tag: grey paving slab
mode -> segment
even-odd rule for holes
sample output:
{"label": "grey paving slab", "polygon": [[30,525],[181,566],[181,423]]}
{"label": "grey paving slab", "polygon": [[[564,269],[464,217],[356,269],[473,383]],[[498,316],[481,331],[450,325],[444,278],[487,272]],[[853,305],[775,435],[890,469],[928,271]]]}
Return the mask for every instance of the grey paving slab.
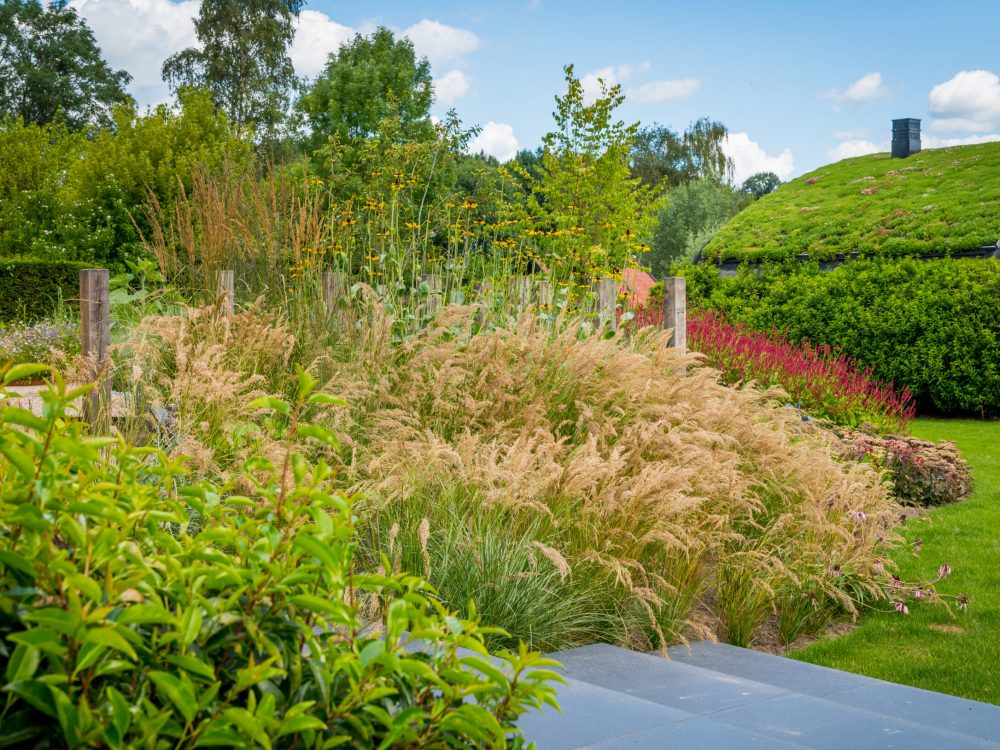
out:
{"label": "grey paving slab", "polygon": [[657,703],[701,715],[732,707],[761,701],[785,694],[787,691],[781,688],[647,654],[628,651],[604,644],[596,644],[568,650],[554,655],[564,666],[565,671],[570,677]]}
{"label": "grey paving slab", "polygon": [[987,740],[1000,744],[1000,706],[993,705],[896,684],[861,677],[861,687],[832,695],[828,699],[838,703],[881,713],[907,720]]}
{"label": "grey paving slab", "polygon": [[789,691],[822,697],[858,687],[859,676],[833,669],[724,644],[701,641],[690,645],[673,647],[668,652],[672,660],[686,664],[716,671],[783,688]]}
{"label": "grey paving slab", "polygon": [[558,699],[562,712],[558,712],[547,706],[540,712],[530,714],[520,719],[519,726],[527,739],[536,743],[539,750],[572,750],[601,743],[612,743],[608,747],[614,747],[617,739],[624,736],[662,727],[691,718],[691,714],[677,709],[646,701],[628,695],[591,684],[570,679],[566,685],[559,686]]}
{"label": "grey paving slab", "polygon": [[679,662],[716,670],[784,688],[789,691],[820,697],[839,703],[993,741],[1000,742],[1000,706],[992,705],[884,681],[795,660],[723,644],[699,642],[688,647],[676,647],[669,650],[671,658]]}
{"label": "grey paving slab", "polygon": [[711,716],[712,720],[819,750],[932,750],[1000,750],[1000,744],[979,738],[844,705],[825,699],[798,694],[790,694],[748,705],[720,711]]}
{"label": "grey paving slab", "polygon": [[[625,750],[714,750],[722,748],[726,750],[804,750],[807,746],[778,739],[774,737],[719,723],[708,717],[698,717],[663,727],[615,738],[584,747],[579,750],[609,750],[621,748]],[[539,745],[539,750],[545,750],[545,745]]]}

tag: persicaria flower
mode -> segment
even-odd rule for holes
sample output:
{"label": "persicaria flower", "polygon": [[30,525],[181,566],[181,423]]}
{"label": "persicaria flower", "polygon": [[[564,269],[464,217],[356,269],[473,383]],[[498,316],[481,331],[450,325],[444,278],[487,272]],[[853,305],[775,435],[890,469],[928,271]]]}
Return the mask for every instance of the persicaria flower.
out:
{"label": "persicaria flower", "polygon": [[867,517],[865,513],[859,510],[854,512],[853,516],[856,524],[864,523]]}
{"label": "persicaria flower", "polygon": [[872,566],[876,572],[881,574],[885,572],[884,565],[881,560],[876,560]]}
{"label": "persicaria flower", "polygon": [[942,578],[946,577],[950,575],[952,571],[948,564],[944,564],[940,566],[938,573],[939,577]]}
{"label": "persicaria flower", "polygon": [[906,615],[908,615],[909,611],[906,605],[901,601],[895,603],[895,612],[901,612]]}

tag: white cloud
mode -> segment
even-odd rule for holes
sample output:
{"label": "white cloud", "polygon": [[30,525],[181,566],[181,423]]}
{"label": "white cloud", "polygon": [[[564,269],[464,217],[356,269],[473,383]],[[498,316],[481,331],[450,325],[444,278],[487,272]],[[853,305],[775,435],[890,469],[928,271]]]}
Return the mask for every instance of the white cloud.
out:
{"label": "white cloud", "polygon": [[514,134],[512,127],[508,124],[489,121],[483,126],[481,131],[469,144],[467,150],[472,154],[483,152],[496,158],[503,163],[515,157],[519,149],[519,144]]}
{"label": "white cloud", "polygon": [[827,156],[830,162],[836,162],[843,159],[867,155],[881,152],[886,150],[873,142],[866,140],[846,140],[835,147],[827,151]]}
{"label": "white cloud", "polygon": [[92,29],[104,56],[114,69],[126,69],[134,78],[129,90],[141,104],[154,104],[169,100],[169,90],[160,77],[162,65],[167,57],[195,43],[196,39],[193,21],[200,7],[199,0],[187,0],[177,3],[166,0],[73,0],[70,4]]}
{"label": "white cloud", "polygon": [[626,94],[631,100],[641,103],[653,103],[674,99],[690,97],[698,90],[700,83],[699,79],[688,78],[684,79],[652,81],[627,90]]}
{"label": "white cloud", "polygon": [[434,86],[436,102],[443,105],[451,105],[454,101],[463,96],[468,92],[471,86],[469,79],[462,71],[455,69],[450,71],[435,81]]}
{"label": "white cloud", "polygon": [[313,77],[323,70],[330,54],[338,50],[340,46],[354,37],[358,30],[335,22],[322,12],[313,10],[302,10],[296,24],[294,41],[290,47],[289,56],[299,76]]}
{"label": "white cloud", "polygon": [[[692,78],[671,80],[658,80],[650,81],[627,88],[623,91],[627,98],[638,103],[654,103],[673,99],[689,97],[695,93],[700,85],[700,80]],[[643,73],[651,70],[651,64],[647,61],[638,66],[627,64],[606,67],[587,73],[580,79],[584,92],[585,103],[593,103],[601,93],[601,81],[608,86],[629,83],[637,73]]]}
{"label": "white cloud", "polygon": [[983,143],[1000,141],[1000,133],[993,133],[991,134],[981,134],[962,137],[950,138],[941,138],[929,135],[923,135],[921,141],[923,148],[937,148],[954,146],[978,144]]}
{"label": "white cloud", "polygon": [[850,84],[846,90],[831,89],[820,95],[839,103],[847,103],[856,104],[886,97],[890,91],[883,83],[881,72],[873,72],[865,75]]}
{"label": "white cloud", "polygon": [[731,133],[727,136],[723,147],[726,154],[734,161],[734,183],[740,184],[753,174],[766,171],[774,172],[780,179],[785,180],[794,172],[794,158],[791,150],[787,147],[778,155],[769,154],[745,132]]}
{"label": "white cloud", "polygon": [[[169,89],[160,77],[163,61],[178,51],[197,44],[193,21],[200,9],[200,0],[72,0],[70,4],[87,22],[93,31],[105,57],[114,68],[127,70],[133,77],[130,90],[140,104],[156,104],[170,100]],[[439,101],[447,106],[469,91],[471,82],[467,74],[457,68],[464,63],[462,56],[479,48],[481,40],[471,31],[424,19],[397,33],[411,39],[418,56],[427,57],[434,68],[449,66],[453,68],[435,80]],[[295,37],[288,53],[299,76],[314,77],[324,68],[329,56],[358,33],[367,34],[375,29],[370,26],[355,28],[338,23],[321,11],[304,9],[295,24]]]}
{"label": "white cloud", "polygon": [[929,93],[929,109],[934,116],[940,119],[932,123],[931,129],[937,132],[961,131],[966,132],[979,132],[993,129],[995,124],[1000,120],[1000,78],[994,73],[984,70],[960,71],[947,81],[934,87]]}
{"label": "white cloud", "polygon": [[478,49],[481,43],[477,35],[470,31],[445,25],[439,22],[424,19],[405,29],[402,33],[411,40],[418,57],[427,57],[432,66],[454,65],[462,62],[462,56]]}

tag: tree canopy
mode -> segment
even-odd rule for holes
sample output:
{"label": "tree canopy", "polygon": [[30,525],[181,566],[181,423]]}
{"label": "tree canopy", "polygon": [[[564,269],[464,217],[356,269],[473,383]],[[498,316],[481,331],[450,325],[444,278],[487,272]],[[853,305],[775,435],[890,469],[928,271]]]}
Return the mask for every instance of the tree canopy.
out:
{"label": "tree canopy", "polygon": [[297,106],[309,133],[308,140],[314,149],[334,138],[347,142],[369,139],[378,134],[383,119],[391,117],[399,122],[401,137],[407,140],[425,140],[434,136],[429,115],[434,96],[430,65],[426,58],[417,59],[412,43],[406,38],[396,39],[391,30],[380,26],[370,37],[359,34],[329,57],[326,67],[304,92]]}
{"label": "tree canopy", "polygon": [[683,133],[679,133],[664,125],[654,124],[641,128],[636,132],[631,155],[633,176],[640,178],[649,186],[675,187],[702,178],[713,178],[720,181],[728,181],[732,175],[733,164],[724,151],[724,143],[729,131],[724,124],[704,117],[690,124]]}
{"label": "tree canopy", "polygon": [[185,87],[200,87],[209,90],[217,106],[223,110],[234,125],[241,128],[253,125],[258,136],[265,138],[273,137],[286,116],[290,100],[290,93],[296,86],[295,72],[287,52],[295,33],[293,23],[303,4],[303,0],[203,0],[194,26],[200,46],[188,48],[168,58],[163,65],[163,77],[174,92]]}
{"label": "tree canopy", "polygon": [[66,0],[58,0],[44,5],[38,0],[4,0],[0,5],[0,116],[20,118],[26,123],[47,124],[61,117],[71,129],[79,129],[89,124],[110,125],[113,105],[129,100],[125,88],[132,78],[126,71],[114,71],[102,57],[92,32]]}
{"label": "tree canopy", "polygon": [[755,173],[745,180],[742,186],[742,191],[753,196],[758,199],[774,191],[781,183],[781,179],[773,172],[768,171]]}

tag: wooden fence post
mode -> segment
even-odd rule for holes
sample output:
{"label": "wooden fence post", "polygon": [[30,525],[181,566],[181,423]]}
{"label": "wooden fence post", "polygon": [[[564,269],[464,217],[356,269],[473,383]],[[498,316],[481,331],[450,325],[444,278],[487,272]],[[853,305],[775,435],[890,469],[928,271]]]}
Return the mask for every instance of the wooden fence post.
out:
{"label": "wooden fence post", "polygon": [[546,310],[552,306],[553,300],[553,292],[551,283],[548,281],[541,281],[536,285],[535,296],[537,307],[542,310]]}
{"label": "wooden fence post", "polygon": [[232,315],[235,309],[234,302],[234,270],[219,270],[215,272],[217,298],[222,297],[220,310],[225,315]]}
{"label": "wooden fence post", "polygon": [[508,281],[508,287],[509,301],[515,314],[519,316],[527,309],[530,304],[531,298],[531,276],[513,276]]}
{"label": "wooden fence post", "polygon": [[342,272],[331,272],[327,271],[322,273],[322,291],[325,307],[328,313],[332,313],[338,306],[340,300],[347,296],[346,274]]}
{"label": "wooden fence post", "polygon": [[597,300],[597,310],[599,325],[607,325],[611,331],[617,331],[617,317],[616,313],[618,286],[618,281],[610,278],[603,278],[598,281],[596,286]]}
{"label": "wooden fence post", "polygon": [[423,279],[428,285],[428,296],[426,302],[426,315],[431,318],[441,306],[441,301],[442,286],[441,277],[436,274],[424,274]]}
{"label": "wooden fence post", "polygon": [[686,333],[687,327],[686,306],[686,279],[682,277],[673,277],[664,279],[664,293],[663,297],[664,311],[664,329],[672,329],[671,346],[682,351],[686,350]]}
{"label": "wooden fence post", "polygon": [[94,389],[83,399],[82,418],[90,424],[96,433],[105,435],[109,432],[111,412],[111,380],[107,371],[107,358],[110,342],[109,272],[105,269],[82,269],[80,273],[80,330],[81,354],[89,360],[91,369],[87,377],[96,383]]}

